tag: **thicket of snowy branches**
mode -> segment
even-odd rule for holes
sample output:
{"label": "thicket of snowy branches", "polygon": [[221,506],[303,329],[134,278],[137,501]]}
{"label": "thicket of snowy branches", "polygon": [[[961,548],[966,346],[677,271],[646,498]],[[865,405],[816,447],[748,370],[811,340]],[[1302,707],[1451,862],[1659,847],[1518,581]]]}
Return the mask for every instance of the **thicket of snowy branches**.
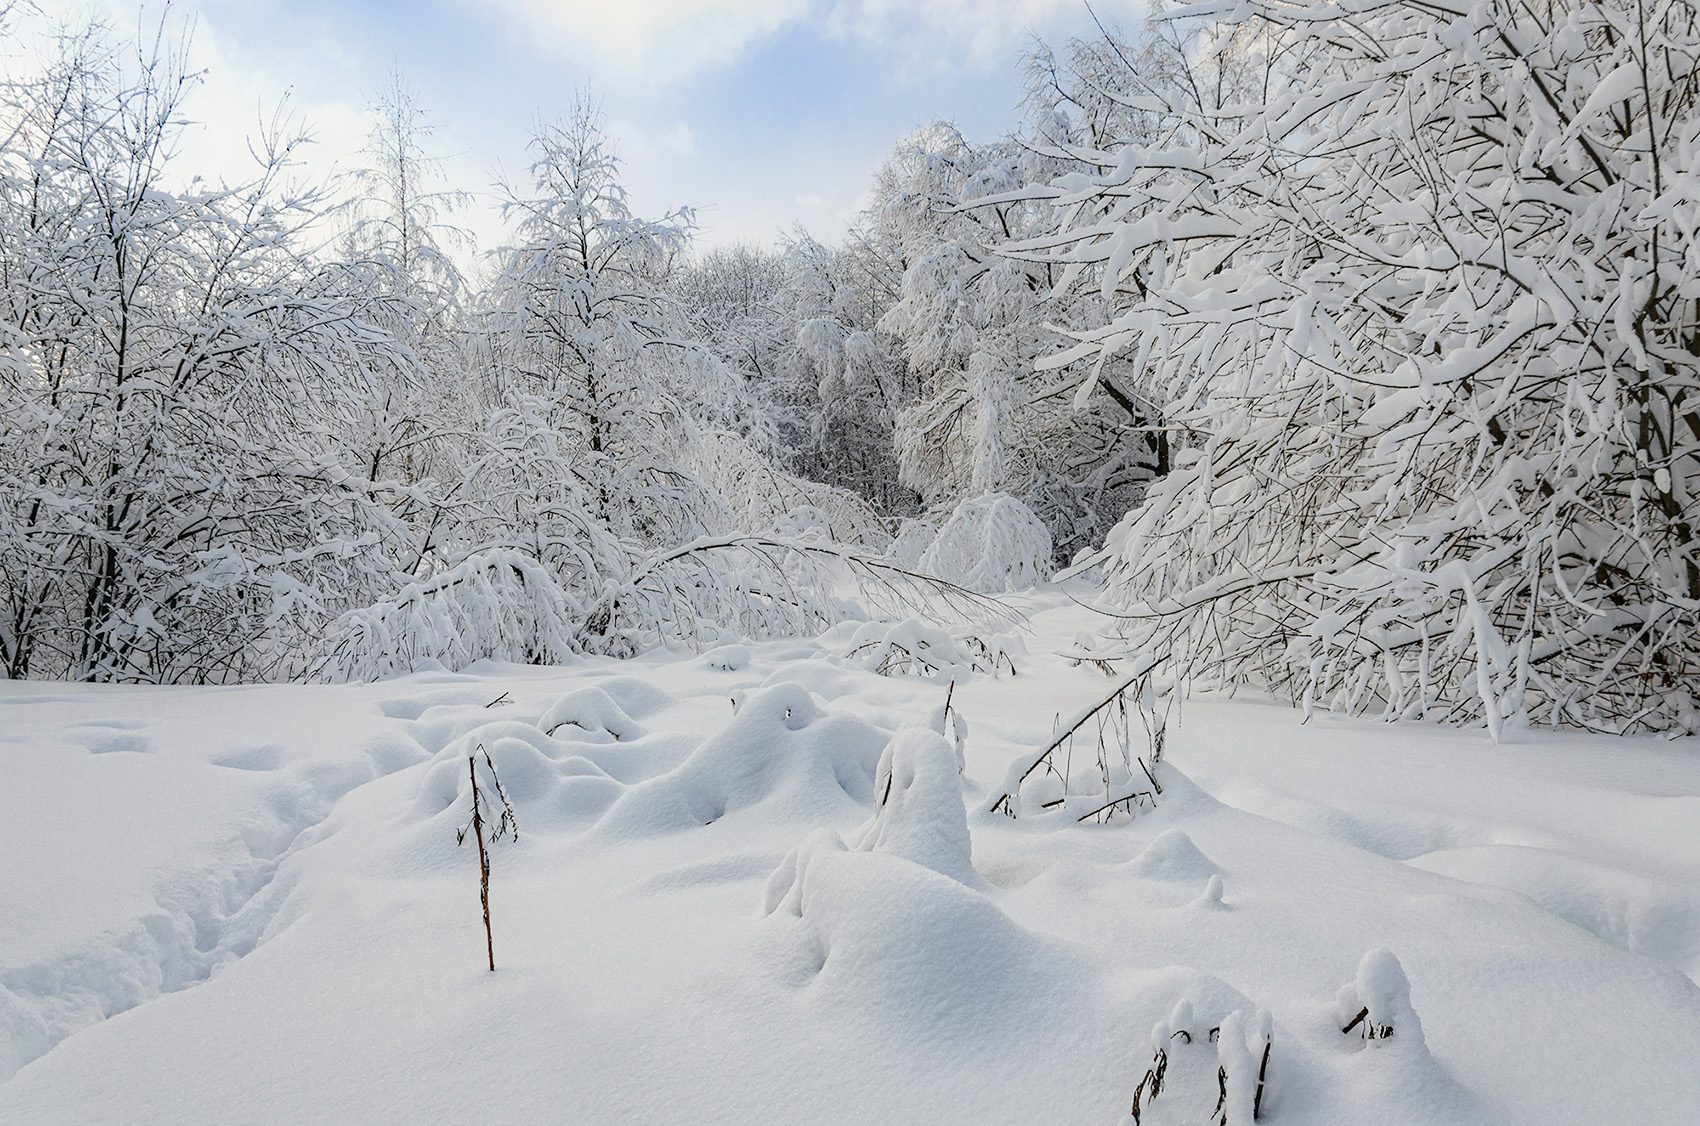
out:
{"label": "thicket of snowy branches", "polygon": [[692,231],[688,212],[648,221],[630,213],[600,116],[587,102],[536,132],[530,182],[509,191],[510,245],[499,253],[492,284],[472,293],[448,253],[455,193],[437,190],[427,122],[399,77],[378,102],[367,165],[342,203],[291,183],[290,154],[299,139],[284,121],[259,142],[262,166],[252,182],[209,190],[168,167],[193,81],[167,37],[136,50],[95,28],[65,36],[47,68],[6,84],[0,176],[0,468],[0,655],[8,675],[154,682],[375,676],[487,656],[554,662],[583,649],[627,654],[657,644],[818,629],[841,612],[833,592],[845,568],[883,593],[925,594],[925,581],[877,558],[889,537],[880,518],[858,494],[790,474],[772,463],[776,422],[744,378],[703,344],[671,289]]}
{"label": "thicket of snowy branches", "polygon": [[1694,401],[1700,332],[1695,160],[1699,12],[1689,4],[1428,5],[1389,2],[1336,6],[1190,4],[1139,57],[1088,52],[1073,74],[1080,99],[1119,112],[1121,126],[1093,136],[1062,133],[1048,147],[1094,169],[1030,191],[1064,215],[1056,230],[1009,251],[1069,272],[1063,289],[1095,289],[1115,310],[1047,364],[1122,362],[1179,433],[1175,468],[1115,530],[1100,555],[1140,644],[1165,651],[1198,676],[1282,686],[1311,706],[1484,720],[1491,729],[1526,718],[1612,729],[1694,724],[1700,577],[1694,534],[1700,427]]}
{"label": "thicket of snowy branches", "polygon": [[[368,476],[341,440],[368,428],[383,387],[406,387],[419,376],[414,355],[359,313],[365,280],[355,266],[317,260],[299,250],[321,201],[287,183],[290,137],[279,129],[258,141],[262,168],[248,185],[167,192],[160,183],[189,80],[177,55],[158,50],[129,59],[91,35],[73,38],[45,73],[6,86],[0,174],[0,652],[8,675],[151,680],[249,679],[276,674],[330,612],[381,594],[385,557],[405,540],[406,493]],[[392,300],[379,292],[367,303],[376,312]]]}

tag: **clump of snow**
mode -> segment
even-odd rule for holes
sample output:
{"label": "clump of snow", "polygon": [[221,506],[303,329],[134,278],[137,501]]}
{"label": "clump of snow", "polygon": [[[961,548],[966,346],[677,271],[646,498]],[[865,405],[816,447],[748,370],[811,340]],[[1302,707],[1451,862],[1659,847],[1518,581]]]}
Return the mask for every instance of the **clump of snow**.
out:
{"label": "clump of snow", "polygon": [[603,688],[591,686],[564,695],[541,716],[536,726],[551,737],[562,727],[572,727],[571,737],[580,741],[626,740],[635,739],[643,734],[643,728],[627,714]]}
{"label": "clump of snow", "polygon": [[1419,1048],[1424,1046],[1424,1031],[1410,1000],[1410,983],[1398,959],[1387,948],[1377,948],[1366,953],[1360,962],[1355,981],[1341,988],[1337,1000],[1337,1014],[1343,1029],[1356,1022],[1352,1031],[1375,1045],[1390,1039]]}
{"label": "clump of snow", "polygon": [[1030,508],[1019,500],[1004,493],[992,493],[962,500],[917,560],[917,569],[985,595],[1029,589],[1046,580],[1051,572],[1052,541],[1048,530]]}
{"label": "clump of snow", "polygon": [[726,671],[739,671],[747,666],[751,658],[750,650],[747,646],[739,644],[729,644],[714,648],[702,654],[701,661],[705,666]]}
{"label": "clump of snow", "polygon": [[875,776],[878,805],[871,821],[864,827],[856,847],[864,851],[880,851],[900,856],[974,888],[985,885],[972,866],[970,834],[962,795],[956,750],[940,733],[926,728],[906,728],[896,733],[883,751]]}
{"label": "clump of snow", "polygon": [[1128,865],[1130,870],[1145,878],[1169,882],[1195,885],[1215,879],[1219,889],[1221,869],[1201,851],[1185,831],[1177,827],[1160,832]]}
{"label": "clump of snow", "polygon": [[1270,1046],[1272,1037],[1272,1019],[1267,1011],[1259,1010],[1253,1015],[1239,1008],[1222,1021],[1217,1038],[1218,1056],[1223,1094],[1223,1116],[1220,1121],[1228,1126],[1250,1126],[1259,1107],[1258,1093],[1265,1049]]}
{"label": "clump of snow", "polygon": [[1204,892],[1195,903],[1196,906],[1213,909],[1223,907],[1224,883],[1220,875],[1213,874],[1209,877]]}

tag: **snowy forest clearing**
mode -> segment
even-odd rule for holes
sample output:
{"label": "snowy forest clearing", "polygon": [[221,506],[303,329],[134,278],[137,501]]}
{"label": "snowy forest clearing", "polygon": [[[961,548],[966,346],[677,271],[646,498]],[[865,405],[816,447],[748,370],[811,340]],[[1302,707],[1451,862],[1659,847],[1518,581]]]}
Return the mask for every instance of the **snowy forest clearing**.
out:
{"label": "snowy forest clearing", "polygon": [[[1101,698],[1114,681],[1062,655],[1089,615],[1054,589],[1039,595],[1017,676],[959,672],[950,705],[968,726],[960,786],[948,741],[926,733],[947,696],[943,679],[879,674],[846,653],[851,634],[543,668],[491,663],[366,685],[143,688],[10,682],[0,686],[9,815],[0,915],[0,1122],[1125,1122],[1137,1086],[1143,1123],[1205,1123],[1226,1089],[1228,1121],[1250,1120],[1263,1009],[1273,1031],[1259,1120],[1296,1123],[1684,1121],[1700,1100],[1700,766],[1685,742],[1510,730],[1498,746],[1484,733],[1301,713],[1254,699],[1189,698],[1171,718],[1156,807],[1105,825],[983,811],[1011,762],[1045,745],[1055,720]],[[466,755],[486,747],[519,814],[520,838],[490,843],[495,973],[486,971],[476,849],[454,842],[471,809]],[[1149,1097],[1153,1024],[1166,1036],[1166,1082]],[[1395,972],[1365,954],[1386,947],[1409,979],[1408,1010]],[[1366,1042],[1362,1029],[1381,1020],[1394,1035]],[[1360,1000],[1372,1018],[1342,1035]]]}

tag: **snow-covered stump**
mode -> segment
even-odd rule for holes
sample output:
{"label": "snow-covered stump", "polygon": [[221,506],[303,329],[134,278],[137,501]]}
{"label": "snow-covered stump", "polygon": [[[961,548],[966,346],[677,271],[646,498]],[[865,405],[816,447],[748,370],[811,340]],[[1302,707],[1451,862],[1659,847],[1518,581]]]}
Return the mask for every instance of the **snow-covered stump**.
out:
{"label": "snow-covered stump", "polygon": [[1410,983],[1397,958],[1387,948],[1377,948],[1367,953],[1360,962],[1355,980],[1340,989],[1337,999],[1337,1013],[1343,1035],[1357,1034],[1371,1046],[1380,1046],[1391,1040],[1415,1050],[1425,1050],[1423,1028],[1410,1000]]}

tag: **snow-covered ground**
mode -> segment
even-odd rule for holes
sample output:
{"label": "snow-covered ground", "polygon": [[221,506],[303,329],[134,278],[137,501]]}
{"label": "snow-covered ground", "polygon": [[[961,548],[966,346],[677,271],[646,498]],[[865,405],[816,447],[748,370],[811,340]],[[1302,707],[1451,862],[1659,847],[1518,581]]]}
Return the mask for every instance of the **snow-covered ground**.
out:
{"label": "snow-covered ground", "polygon": [[[1225,1087],[1229,1122],[1246,1120],[1270,1032],[1261,1120],[1299,1124],[1680,1122],[1700,1110],[1700,763],[1692,742],[1512,732],[1497,746],[1482,733],[1301,715],[1263,700],[1187,699],[1172,727],[1157,808],[1107,826],[983,811],[1013,759],[1044,746],[1055,724],[1113,686],[1098,669],[1063,659],[1085,611],[1045,594],[1014,675],[964,677],[951,701],[968,728],[960,783],[952,744],[931,730],[947,685],[844,658],[852,635],[550,668],[484,665],[363,686],[142,689],[0,682],[5,861],[0,867],[0,1123],[452,1122],[700,1123],[1126,1123],[1136,1087],[1145,1124],[1213,1122]],[[520,839],[492,845],[495,974],[486,971],[476,851],[455,842],[471,804],[465,755],[482,743],[518,809]],[[1155,1036],[1166,1050],[1161,1093],[1149,1095]]]}

